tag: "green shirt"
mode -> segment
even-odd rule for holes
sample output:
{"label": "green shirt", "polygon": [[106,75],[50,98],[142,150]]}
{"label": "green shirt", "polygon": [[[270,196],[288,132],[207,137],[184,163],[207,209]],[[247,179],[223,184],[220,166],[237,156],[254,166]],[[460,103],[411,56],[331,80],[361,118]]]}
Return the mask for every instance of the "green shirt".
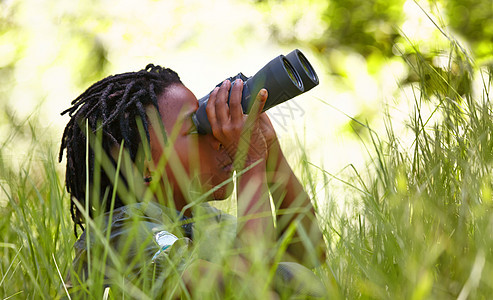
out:
{"label": "green shirt", "polygon": [[[127,274],[127,278],[135,277],[144,272],[152,274],[151,276],[162,276],[166,277],[172,272],[180,272],[192,261],[197,258],[219,263],[224,253],[233,246],[236,235],[236,218],[217,209],[206,203],[198,205],[194,208],[192,218],[183,217],[179,211],[154,203],[138,203],[117,208],[113,212],[112,219],[109,223],[110,213],[95,219],[94,223],[101,224],[98,235],[94,230],[84,231],[74,246],[76,254],[73,263],[78,277],[85,281],[91,272],[89,268],[98,268],[98,272],[104,273],[105,281],[109,282],[113,274]],[[105,244],[109,245],[113,254],[108,253],[103,262]],[[92,266],[88,262],[88,256],[93,256],[91,260]],[[109,236],[107,243],[102,240]],[[198,246],[191,247],[192,243]]]}

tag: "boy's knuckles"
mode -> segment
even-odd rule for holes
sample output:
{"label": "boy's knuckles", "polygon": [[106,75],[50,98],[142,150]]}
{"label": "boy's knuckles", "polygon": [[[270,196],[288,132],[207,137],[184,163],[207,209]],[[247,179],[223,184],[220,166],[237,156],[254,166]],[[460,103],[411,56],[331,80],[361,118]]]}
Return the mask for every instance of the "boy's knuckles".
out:
{"label": "boy's knuckles", "polygon": [[213,126],[212,129],[212,133],[215,138],[219,140],[221,137],[220,132],[217,127],[218,126]]}
{"label": "boy's knuckles", "polygon": [[235,133],[239,133],[241,132],[243,127],[242,124],[234,124],[233,126],[233,130]]}
{"label": "boy's knuckles", "polygon": [[224,127],[222,131],[226,137],[232,137],[234,134],[234,130],[233,128],[228,126],[229,127]]}

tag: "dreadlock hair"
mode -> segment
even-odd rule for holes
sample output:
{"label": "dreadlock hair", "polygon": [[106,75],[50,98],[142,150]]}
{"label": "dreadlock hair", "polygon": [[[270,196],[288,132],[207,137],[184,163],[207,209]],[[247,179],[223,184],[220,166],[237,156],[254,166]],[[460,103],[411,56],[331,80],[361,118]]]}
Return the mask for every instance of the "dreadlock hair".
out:
{"label": "dreadlock hair", "polygon": [[[64,130],[61,142],[59,157],[59,163],[62,159],[64,150],[66,149],[66,189],[71,195],[71,203],[70,208],[72,220],[74,221],[74,232],[77,237],[77,225],[83,230],[84,219],[82,213],[75,204],[74,198],[85,207],[86,183],[86,141],[90,132],[94,133],[100,130],[102,135],[101,147],[104,152],[109,154],[112,148],[119,147],[123,141],[132,161],[135,161],[138,149],[142,144],[141,135],[137,124],[139,121],[143,125],[148,144],[150,142],[147,116],[145,108],[150,105],[154,106],[158,111],[158,96],[162,94],[169,85],[182,82],[177,73],[170,69],[149,64],[143,70],[119,74],[107,77],[94,84],[83,93],[71,102],[72,106],[60,114],[63,115],[68,113],[71,118]],[[112,191],[112,181],[101,169],[100,188],[100,198],[105,192]],[[93,181],[95,157],[94,152],[91,148],[88,155],[89,177],[89,183]],[[116,208],[124,205],[123,201],[116,195],[114,206]],[[89,198],[89,215],[92,216],[93,199]],[[110,211],[110,201],[106,201],[104,211]],[[108,155],[111,162],[116,169],[116,161],[112,156]],[[85,132],[88,123],[89,132]]]}

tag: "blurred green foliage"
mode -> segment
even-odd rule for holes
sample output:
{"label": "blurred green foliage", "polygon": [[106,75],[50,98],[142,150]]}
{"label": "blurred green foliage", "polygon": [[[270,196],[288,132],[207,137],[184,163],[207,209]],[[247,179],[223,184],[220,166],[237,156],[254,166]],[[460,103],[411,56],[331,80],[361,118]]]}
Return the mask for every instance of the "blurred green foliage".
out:
{"label": "blurred green foliage", "polygon": [[493,54],[493,1],[489,0],[482,1],[472,0],[449,0],[444,2],[446,14],[448,18],[450,27],[454,30],[454,33],[459,35],[471,44],[475,57],[480,60],[488,58],[490,66],[492,64]]}
{"label": "blurred green foliage", "polygon": [[[355,79],[361,71],[346,62],[347,57],[358,56],[364,61],[366,72],[379,81],[383,81],[382,72],[386,72],[390,61],[399,60],[407,70],[401,78],[396,78],[400,87],[411,86],[427,81],[426,88],[423,92],[429,97],[443,93],[443,89],[449,89],[445,82],[452,81],[460,83],[456,92],[460,95],[471,93],[472,79],[469,70],[463,70],[462,58],[449,54],[447,49],[457,47],[456,38],[465,48],[460,51],[479,66],[493,72],[493,1],[461,0],[444,1],[380,0],[312,0],[300,2],[289,0],[260,0],[255,3],[270,21],[270,29],[272,37],[282,44],[289,44],[312,49],[324,64],[335,87],[349,90],[366,89],[366,86],[358,86]],[[382,110],[372,109],[369,100],[380,102],[369,95],[358,103],[358,112],[353,112],[353,116],[362,122],[371,124],[376,120],[382,120]],[[369,138],[364,129],[352,120],[348,120],[346,130],[360,137]],[[390,91],[380,91],[383,97]],[[423,64],[430,67],[422,70]],[[305,19],[311,18],[311,22]]]}
{"label": "blurred green foliage", "polygon": [[[350,74],[363,71],[378,78],[390,62],[400,61],[406,71],[398,83],[402,89],[410,87],[415,94],[415,106],[408,125],[415,137],[413,147],[403,150],[398,132],[388,123],[386,141],[376,141],[376,135],[365,126],[375,119],[377,108],[360,105],[348,123],[357,134],[373,140],[373,160],[368,168],[368,179],[359,173],[348,181],[360,190],[360,194],[345,191],[352,202],[348,211],[328,210],[330,217],[325,220],[331,271],[344,298],[392,299],[396,296],[415,299],[431,298],[488,297],[493,289],[489,278],[493,276],[492,195],[492,114],[489,90],[493,76],[493,0],[441,0],[437,1],[371,0],[251,0],[243,2],[255,6],[265,19],[257,22],[268,29],[273,44],[310,48],[324,65],[320,73],[328,74],[339,89],[362,89]],[[12,290],[53,294],[60,284],[50,256],[57,248],[66,251],[61,260],[66,271],[71,260],[71,241],[64,240],[73,230],[64,204],[68,203],[56,169],[55,149],[51,143],[39,153],[32,150],[35,144],[43,144],[42,129],[49,120],[37,118],[35,113],[28,119],[17,112],[14,105],[27,105],[33,112],[50,95],[64,94],[64,105],[56,108],[56,113],[62,111],[77,94],[91,83],[107,75],[111,60],[120,39],[130,39],[133,44],[141,43],[139,50],[151,45],[140,42],[141,29],[124,28],[111,34],[120,36],[114,40],[105,36],[112,24],[119,22],[120,27],[129,19],[145,20],[144,9],[120,18],[107,2],[95,0],[79,2],[2,0],[0,6],[0,181],[9,200],[0,198],[0,232],[4,233],[1,246],[2,276],[11,265],[15,274],[16,252],[21,253],[23,274],[16,273]],[[189,43],[201,51],[199,34],[206,29],[194,28],[190,31],[175,38],[174,44]],[[420,36],[411,36],[407,30],[419,23],[405,23],[417,16],[413,8],[432,28],[434,33],[417,31]],[[181,15],[172,20],[172,28],[200,27],[184,23],[192,18],[184,4],[176,13]],[[484,89],[479,97],[473,98],[473,80],[479,69],[484,75]],[[28,149],[29,154],[17,169],[12,158],[18,148]],[[243,35],[253,35],[255,31],[250,24],[234,24]],[[32,156],[49,152],[42,161],[49,162],[44,169],[30,162],[37,160]],[[62,72],[53,82],[43,76],[54,69]],[[32,239],[30,246],[12,247],[28,239]],[[53,139],[58,141],[60,133],[52,130]],[[0,291],[5,293],[11,286],[4,284]],[[37,221],[42,219],[49,224],[40,227]],[[154,2],[140,1],[141,8]],[[430,121],[433,115],[439,119],[435,124]],[[45,289],[45,278],[49,278],[49,288]],[[432,107],[433,113],[427,114],[427,105]],[[327,195],[328,205],[335,205]],[[56,81],[65,77],[69,77],[66,82]],[[38,249],[29,254],[26,249]],[[33,177],[36,182],[27,184]]]}
{"label": "blurred green foliage", "polygon": [[397,27],[403,18],[403,0],[386,1],[382,0],[372,0],[368,1],[352,0],[332,0],[321,17],[328,26],[324,35],[325,44],[319,40],[317,44],[320,49],[330,49],[336,47],[347,47],[367,57],[371,55],[392,56],[392,47],[399,35]]}
{"label": "blurred green foliage", "polygon": [[[33,141],[47,140],[51,142],[59,139],[59,132],[51,129],[42,131],[54,121],[51,117],[64,109],[55,102],[61,97],[66,97],[64,106],[68,104],[74,95],[66,92],[75,86],[80,89],[101,78],[106,71],[108,54],[105,46],[98,37],[107,17],[93,18],[98,8],[97,1],[76,4],[70,9],[65,6],[61,6],[59,1],[27,2],[15,1],[0,1],[0,83],[0,146],[0,159],[4,169],[23,160],[21,155],[26,154],[27,145]],[[46,103],[57,111],[42,109],[41,106]]]}
{"label": "blurred green foliage", "polygon": [[[412,5],[420,6],[419,2],[400,0],[371,0],[367,1],[355,0],[309,0],[295,5],[289,0],[258,0],[255,4],[268,14],[278,7],[283,6],[282,13],[286,15],[285,22],[273,23],[270,29],[276,39],[282,43],[294,43],[304,41],[322,53],[340,48],[351,50],[361,54],[366,58],[374,54],[388,57],[394,56],[393,47],[395,43],[400,41],[403,36],[400,28],[407,19],[406,10]],[[478,59],[493,59],[493,2],[488,0],[484,1],[470,0],[429,1],[429,8],[438,11],[438,16],[443,22],[442,27],[450,27],[454,35],[458,35],[471,45],[474,55]],[[306,37],[281,34],[279,32],[292,30],[301,20],[310,7],[322,8],[317,15],[323,26],[323,34],[315,36],[306,41]]]}

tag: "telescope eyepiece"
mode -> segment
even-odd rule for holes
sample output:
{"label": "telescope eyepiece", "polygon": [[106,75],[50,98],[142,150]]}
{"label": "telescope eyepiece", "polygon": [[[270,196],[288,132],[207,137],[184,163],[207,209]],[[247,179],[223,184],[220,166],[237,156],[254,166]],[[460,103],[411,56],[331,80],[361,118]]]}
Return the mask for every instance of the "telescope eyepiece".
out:
{"label": "telescope eyepiece", "polygon": [[314,87],[319,84],[319,79],[314,69],[308,60],[300,50],[296,49],[286,55],[287,59],[298,73],[301,78],[304,85],[304,92],[308,91]]}
{"label": "telescope eyepiece", "polygon": [[298,73],[294,68],[290,62],[285,58],[287,57],[282,57],[283,65],[284,68],[292,82],[300,89],[303,89],[303,83]]}
{"label": "telescope eyepiece", "polygon": [[298,51],[298,56],[303,67],[303,68],[308,75],[314,82],[318,82],[318,78],[315,72],[315,71],[309,62],[301,51]]}

